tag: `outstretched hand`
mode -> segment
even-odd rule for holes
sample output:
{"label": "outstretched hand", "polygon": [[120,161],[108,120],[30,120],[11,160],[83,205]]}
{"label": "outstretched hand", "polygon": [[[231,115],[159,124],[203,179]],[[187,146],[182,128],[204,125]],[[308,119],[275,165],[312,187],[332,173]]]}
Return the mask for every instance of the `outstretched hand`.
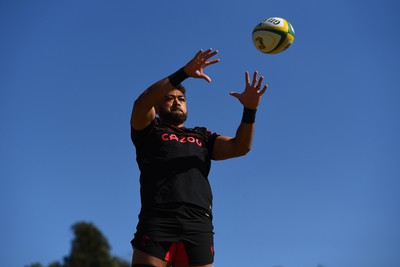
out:
{"label": "outstretched hand", "polygon": [[208,61],[209,59],[218,53],[218,50],[213,51],[212,48],[209,49],[203,52],[203,50],[199,50],[198,52],[192,60],[188,62],[186,66],[184,68],[185,73],[190,77],[196,78],[200,78],[204,79],[209,82],[211,82],[211,78],[207,75],[204,72],[204,68],[212,64],[218,63],[220,59],[216,59]]}
{"label": "outstretched hand", "polygon": [[261,99],[261,97],[265,92],[268,87],[268,85],[261,86],[264,78],[262,75],[259,79],[257,79],[258,73],[257,71],[254,72],[252,81],[250,81],[249,73],[246,71],[245,75],[246,85],[244,92],[240,93],[232,92],[229,94],[235,97],[241,102],[243,106],[249,109],[256,109],[258,106]]}

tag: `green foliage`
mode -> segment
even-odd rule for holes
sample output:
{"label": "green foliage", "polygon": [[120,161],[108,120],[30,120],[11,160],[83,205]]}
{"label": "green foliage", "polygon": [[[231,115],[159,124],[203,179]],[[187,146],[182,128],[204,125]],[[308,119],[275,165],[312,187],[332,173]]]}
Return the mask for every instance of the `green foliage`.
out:
{"label": "green foliage", "polygon": [[112,260],[114,265],[112,266],[125,267],[131,267],[131,264],[128,262],[124,260],[117,257],[113,257],[113,259]]}
{"label": "green foliage", "polygon": [[29,265],[24,266],[27,267],[44,267],[42,264],[38,263],[33,263]]}
{"label": "green foliage", "polygon": [[111,267],[113,262],[109,253],[110,247],[106,239],[98,229],[94,225],[90,223],[81,222],[72,226],[75,236],[75,238],[72,243],[72,247],[71,252],[69,257],[65,258],[66,267]]}
{"label": "green foliage", "polygon": [[[71,227],[74,233],[74,238],[72,242],[70,254],[64,258],[64,262],[62,264],[58,262],[54,262],[48,265],[48,267],[130,267],[130,263],[117,257],[110,255],[110,246],[106,238],[92,223],[82,222],[78,222]],[[39,263],[33,263],[24,267],[45,267]]]}

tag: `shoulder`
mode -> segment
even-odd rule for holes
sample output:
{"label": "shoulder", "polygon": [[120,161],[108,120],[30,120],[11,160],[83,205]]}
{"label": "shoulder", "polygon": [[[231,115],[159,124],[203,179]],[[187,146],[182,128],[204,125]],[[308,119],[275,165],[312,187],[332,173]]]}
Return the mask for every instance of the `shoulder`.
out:
{"label": "shoulder", "polygon": [[219,136],[219,134],[215,132],[213,132],[206,127],[203,127],[197,126],[193,128],[193,132],[194,131],[206,136],[213,136],[211,135]]}
{"label": "shoulder", "polygon": [[155,128],[160,127],[161,127],[161,124],[158,118],[155,118],[150,124],[143,129],[142,130],[138,130],[134,129],[131,125],[131,138],[134,144],[138,142],[143,141],[144,138],[152,133]]}
{"label": "shoulder", "polygon": [[204,127],[197,126],[193,128],[193,131],[196,132],[207,135],[211,135],[212,133],[208,128]]}

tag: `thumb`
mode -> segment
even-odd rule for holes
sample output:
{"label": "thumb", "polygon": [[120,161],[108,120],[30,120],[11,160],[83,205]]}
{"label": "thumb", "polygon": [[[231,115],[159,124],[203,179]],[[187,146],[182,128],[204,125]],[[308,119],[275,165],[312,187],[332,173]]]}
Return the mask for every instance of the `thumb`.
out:
{"label": "thumb", "polygon": [[208,76],[204,74],[200,76],[202,77],[201,78],[205,79],[207,82],[211,83],[211,78]]}
{"label": "thumb", "polygon": [[240,94],[235,92],[230,92],[230,95],[238,99],[240,98]]}

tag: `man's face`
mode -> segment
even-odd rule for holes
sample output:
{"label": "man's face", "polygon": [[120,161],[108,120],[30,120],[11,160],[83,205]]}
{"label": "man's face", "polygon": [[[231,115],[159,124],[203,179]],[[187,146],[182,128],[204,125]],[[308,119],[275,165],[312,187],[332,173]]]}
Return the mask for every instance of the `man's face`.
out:
{"label": "man's face", "polygon": [[157,112],[161,120],[164,122],[172,124],[176,126],[183,126],[183,123],[186,121],[187,115],[186,99],[183,93],[179,90],[173,89],[162,99],[160,103],[157,107]]}

